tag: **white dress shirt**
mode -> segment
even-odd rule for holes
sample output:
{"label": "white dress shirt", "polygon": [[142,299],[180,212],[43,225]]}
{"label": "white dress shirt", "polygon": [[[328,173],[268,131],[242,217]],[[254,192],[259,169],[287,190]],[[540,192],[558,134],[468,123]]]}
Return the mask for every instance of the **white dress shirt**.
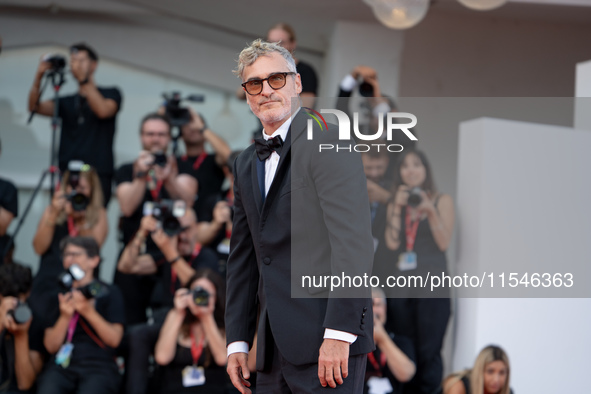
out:
{"label": "white dress shirt", "polygon": [[[265,162],[265,196],[267,195],[275,175],[278,165],[280,157],[274,150]],[[324,339],[333,339],[345,341],[351,344],[357,339],[357,335],[337,330],[326,328],[324,334]],[[263,139],[268,140],[277,136],[279,134],[284,142],[285,140],[293,117],[298,113],[299,109],[291,116],[270,136],[268,136],[263,129]],[[247,342],[243,341],[237,341],[227,345],[227,355],[230,356],[231,354],[240,352],[245,353],[249,353],[249,346]]]}

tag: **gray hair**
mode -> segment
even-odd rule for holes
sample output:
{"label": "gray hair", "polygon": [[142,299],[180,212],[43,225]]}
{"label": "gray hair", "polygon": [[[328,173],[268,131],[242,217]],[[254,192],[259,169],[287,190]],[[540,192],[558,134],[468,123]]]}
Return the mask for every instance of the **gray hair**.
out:
{"label": "gray hair", "polygon": [[241,78],[245,67],[252,65],[260,56],[270,56],[273,52],[277,52],[286,60],[287,66],[290,72],[297,73],[295,62],[290,52],[277,43],[270,43],[260,39],[256,39],[248,46],[242,50],[237,61],[237,66],[233,73],[237,76]]}

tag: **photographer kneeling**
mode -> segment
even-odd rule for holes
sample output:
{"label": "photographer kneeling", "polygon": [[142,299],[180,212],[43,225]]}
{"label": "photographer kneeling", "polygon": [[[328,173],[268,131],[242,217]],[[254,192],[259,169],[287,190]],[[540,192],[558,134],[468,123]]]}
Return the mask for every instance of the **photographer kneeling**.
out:
{"label": "photographer kneeling", "polygon": [[68,237],[62,241],[63,259],[63,267],[66,271],[60,277],[61,286],[70,289],[64,294],[58,294],[59,305],[54,301],[53,307],[50,311],[54,325],[45,330],[44,343],[48,353],[55,355],[51,360],[45,373],[39,380],[38,394],[65,394],[78,392],[87,394],[100,393],[118,393],[120,377],[114,357],[114,350],[119,344],[123,336],[124,318],[123,299],[118,289],[94,279],[93,273],[100,261],[98,243],[91,237]]}
{"label": "photographer kneeling", "polygon": [[13,394],[30,392],[38,374],[42,369],[44,352],[41,331],[36,329],[41,325],[32,323],[32,313],[26,302],[32,283],[31,269],[17,264],[13,263],[0,266],[0,392]]}
{"label": "photographer kneeling", "polygon": [[206,393],[210,394],[224,393],[227,381],[225,366],[227,361],[224,328],[225,291],[221,277],[210,270],[200,270],[190,279],[186,288],[177,290],[174,300],[174,308],[168,313],[156,344],[154,357],[157,363],[162,366],[159,393]]}

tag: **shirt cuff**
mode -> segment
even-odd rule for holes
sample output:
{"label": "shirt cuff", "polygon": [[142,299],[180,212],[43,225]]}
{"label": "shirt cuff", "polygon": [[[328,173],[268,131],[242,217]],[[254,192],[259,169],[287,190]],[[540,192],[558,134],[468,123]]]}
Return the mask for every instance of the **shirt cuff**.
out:
{"label": "shirt cuff", "polygon": [[236,353],[249,353],[249,347],[247,342],[243,341],[238,341],[230,343],[227,347],[227,356],[229,357],[231,354]]}
{"label": "shirt cuff", "polygon": [[357,338],[357,335],[342,331],[326,328],[325,327],[324,339],[332,339],[339,340],[347,342],[351,344],[355,342]]}
{"label": "shirt cuff", "polygon": [[353,77],[353,76],[349,74],[341,81],[340,86],[341,90],[349,92],[353,90],[357,84],[357,82]]}

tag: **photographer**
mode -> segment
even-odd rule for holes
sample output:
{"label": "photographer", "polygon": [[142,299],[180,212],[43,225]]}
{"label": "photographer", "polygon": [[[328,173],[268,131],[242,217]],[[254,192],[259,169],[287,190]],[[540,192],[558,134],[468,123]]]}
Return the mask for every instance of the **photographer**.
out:
{"label": "photographer", "polygon": [[[167,230],[162,228],[162,224],[152,215],[145,216],[142,220],[140,228],[135,237],[126,247],[121,255],[117,268],[121,273],[139,275],[150,275],[155,274],[159,279],[156,294],[151,298],[160,304],[156,306],[172,307],[175,291],[187,284],[189,279],[193,276],[198,268],[208,268],[218,272],[217,256],[209,249],[201,247],[196,241],[198,237],[198,232],[195,215],[193,209],[187,209],[182,217],[178,217],[178,229],[172,234],[167,234]],[[142,250],[149,236],[159,250],[150,252],[143,252]]]}
{"label": "photographer", "polygon": [[[425,278],[427,274],[445,273],[447,269],[446,251],[449,246],[453,232],[455,217],[453,202],[451,196],[437,192],[431,168],[424,153],[420,151],[406,151],[400,154],[392,186],[393,197],[385,210],[385,225],[375,255],[374,272],[396,276],[419,275]],[[409,385],[417,393],[431,393],[437,389],[442,379],[443,368],[441,350],[450,314],[449,289],[443,289],[439,292],[428,293],[431,298],[421,298],[420,289],[414,288],[398,289],[397,298],[392,299],[388,306],[389,315],[394,317],[388,325],[393,332],[412,337],[414,341],[417,367],[416,375]]]}
{"label": "photographer", "polygon": [[161,367],[159,394],[176,393],[225,393],[227,378],[224,368],[227,362],[224,329],[224,317],[225,291],[221,277],[211,270],[199,270],[188,282],[186,288],[177,290],[174,299],[174,308],[169,312],[161,329],[154,353],[155,360]]}
{"label": "photographer", "polygon": [[385,328],[387,313],[387,300],[384,292],[379,288],[372,288],[374,323],[374,341],[377,349],[368,354],[368,361],[366,365],[366,372],[364,393],[376,394],[378,393],[403,394],[404,383],[410,381],[414,375],[416,368],[413,361],[414,353],[412,341],[408,337],[397,335]]}
{"label": "photographer", "polygon": [[[117,186],[116,192],[122,215],[120,221],[121,240],[124,246],[128,245],[138,231],[143,216],[143,208],[146,201],[160,201],[164,199],[180,199],[190,206],[194,201],[197,189],[197,181],[190,175],[178,173],[176,158],[172,155],[166,156],[171,140],[171,125],[165,116],[154,113],[150,113],[141,120],[140,135],[142,150],[138,158],[132,163],[124,164],[118,169],[115,177]],[[154,284],[153,278],[147,276],[141,277],[125,274],[120,271],[116,271],[114,281],[123,292],[129,325],[146,321],[145,310],[148,305]],[[159,249],[150,240],[147,244],[147,252],[155,252]]]}
{"label": "photographer", "polygon": [[[17,190],[13,183],[7,180],[0,178],[0,255],[3,259],[0,259],[0,265],[2,265],[4,258],[3,254],[5,251],[6,246],[9,241],[9,237],[7,234],[7,229],[12,221],[18,214],[18,197]],[[0,143],[0,154],[1,152],[1,141]]]}
{"label": "photographer", "polygon": [[[94,279],[93,273],[100,261],[98,243],[91,237],[68,237],[62,241],[63,267],[67,271],[62,278],[70,275],[70,281],[61,280],[65,283],[70,283],[72,289],[64,294],[59,294],[53,301],[50,323],[54,325],[45,330],[44,343],[48,352],[54,356],[50,362],[44,375],[40,378],[38,394],[99,393],[118,393],[120,377],[114,358],[115,354],[114,349],[118,347],[123,336],[124,318],[123,302],[120,292],[116,287],[105,284]],[[88,298],[95,294],[90,289],[99,290],[95,298]]]}
{"label": "photographer", "polygon": [[45,210],[40,219],[33,241],[33,247],[36,253],[41,256],[40,267],[35,279],[34,294],[48,288],[55,283],[54,279],[62,270],[60,242],[67,236],[85,236],[92,237],[100,247],[105,241],[108,231],[107,215],[102,200],[101,184],[94,168],[78,163],[70,166],[76,170],[66,171],[63,175],[60,186],[55,192],[50,204]]}
{"label": "photographer", "polygon": [[38,374],[42,369],[44,352],[42,340],[42,332],[36,318],[33,320],[31,311],[25,303],[30,292],[32,283],[31,269],[14,263],[0,266],[0,393],[14,394],[19,393],[27,393],[32,388]]}
{"label": "photographer", "polygon": [[[58,115],[61,119],[61,135],[59,145],[58,161],[60,170],[64,173],[70,160],[81,160],[95,167],[100,177],[104,203],[105,207],[111,198],[112,178],[114,169],[113,146],[117,113],[120,109],[122,99],[120,91],[116,88],[109,88],[97,87],[94,80],[94,76],[98,63],[98,56],[94,50],[84,43],[70,46],[70,66],[72,75],[78,83],[78,90],[76,94],[59,98]],[[36,72],[34,81],[28,97],[28,110],[50,117],[54,114],[54,100],[39,101],[41,80],[46,73],[56,69],[44,54]]]}
{"label": "photographer", "polygon": [[[188,174],[192,176],[197,180],[198,186],[198,198],[193,206],[200,222],[205,214],[205,209],[204,202],[213,195],[218,195],[221,190],[225,177],[223,169],[227,162],[231,152],[230,148],[222,138],[205,125],[203,118],[196,112],[190,111],[192,121],[181,127],[181,137],[185,145],[186,150],[186,154],[178,158],[178,166],[180,174]],[[205,143],[209,143],[215,153],[209,155],[205,149]]]}

